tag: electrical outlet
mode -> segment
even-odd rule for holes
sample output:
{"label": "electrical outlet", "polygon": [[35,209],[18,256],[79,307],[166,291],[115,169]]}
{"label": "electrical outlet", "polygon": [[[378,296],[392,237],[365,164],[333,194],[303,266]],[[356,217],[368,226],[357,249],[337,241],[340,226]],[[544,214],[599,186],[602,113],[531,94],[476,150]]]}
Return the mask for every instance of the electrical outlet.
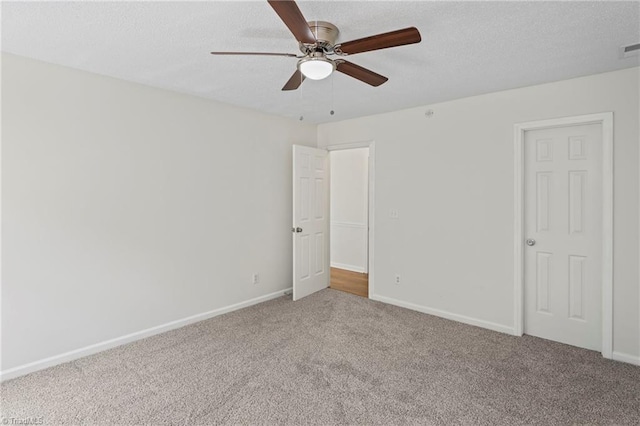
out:
{"label": "electrical outlet", "polygon": [[260,281],[259,274],[255,273],[252,276],[252,282],[254,285],[259,283]]}
{"label": "electrical outlet", "polygon": [[399,274],[396,274],[395,277],[395,284],[398,285],[400,284],[401,280],[401,278]]}

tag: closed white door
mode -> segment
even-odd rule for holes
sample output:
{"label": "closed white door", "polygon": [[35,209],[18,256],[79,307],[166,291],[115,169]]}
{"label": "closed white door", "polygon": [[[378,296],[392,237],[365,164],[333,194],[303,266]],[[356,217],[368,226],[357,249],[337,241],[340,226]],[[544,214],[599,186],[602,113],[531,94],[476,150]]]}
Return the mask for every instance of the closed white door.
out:
{"label": "closed white door", "polygon": [[293,145],[293,152],[293,247],[293,301],[297,300],[329,286],[330,281],[329,258],[329,205],[328,198],[329,184],[328,151],[303,146]]}
{"label": "closed white door", "polygon": [[525,319],[524,330],[527,334],[593,350],[600,350],[602,343],[602,294],[602,131],[600,123],[529,131],[525,133],[525,247]]}

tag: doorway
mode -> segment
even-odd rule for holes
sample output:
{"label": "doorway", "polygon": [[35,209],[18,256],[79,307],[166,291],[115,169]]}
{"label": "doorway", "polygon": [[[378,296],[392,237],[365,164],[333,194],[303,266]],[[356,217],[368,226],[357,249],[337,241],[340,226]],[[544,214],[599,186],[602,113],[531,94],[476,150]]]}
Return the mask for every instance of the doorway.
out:
{"label": "doorway", "polygon": [[[354,263],[342,263],[336,258],[334,264],[337,275],[336,279],[346,281],[362,288],[364,280],[367,285],[360,293],[367,298],[374,294],[374,193],[375,141],[330,146],[322,149],[305,146],[294,145],[292,150],[293,164],[293,210],[292,214],[293,276],[293,301],[299,300],[316,292],[331,286],[331,255],[330,244],[331,240],[330,211],[331,198],[329,152],[365,148],[368,152],[366,167],[359,170],[366,176],[366,186],[361,199],[365,200],[366,224],[355,222],[363,235],[364,245],[364,262],[359,267]],[[360,283],[351,283],[355,276]]]}
{"label": "doorway", "polygon": [[330,173],[330,265],[331,269],[330,288],[365,297],[369,295],[368,265],[369,249],[369,159],[370,151],[369,147],[349,148],[351,149],[332,150],[329,155]]}
{"label": "doorway", "polygon": [[527,334],[601,352],[607,358],[611,357],[612,321],[612,114],[606,113],[521,124],[516,126],[516,277],[515,334]]}

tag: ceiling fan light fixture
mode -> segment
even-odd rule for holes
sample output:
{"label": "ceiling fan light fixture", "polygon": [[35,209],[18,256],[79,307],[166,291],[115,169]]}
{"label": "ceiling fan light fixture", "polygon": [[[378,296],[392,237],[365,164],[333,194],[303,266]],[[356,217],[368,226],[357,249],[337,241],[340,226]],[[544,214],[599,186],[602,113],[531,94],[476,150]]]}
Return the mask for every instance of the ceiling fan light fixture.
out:
{"label": "ceiling fan light fixture", "polygon": [[303,59],[298,62],[298,69],[305,77],[314,80],[321,80],[331,75],[336,68],[335,62],[330,60],[323,56],[314,56]]}

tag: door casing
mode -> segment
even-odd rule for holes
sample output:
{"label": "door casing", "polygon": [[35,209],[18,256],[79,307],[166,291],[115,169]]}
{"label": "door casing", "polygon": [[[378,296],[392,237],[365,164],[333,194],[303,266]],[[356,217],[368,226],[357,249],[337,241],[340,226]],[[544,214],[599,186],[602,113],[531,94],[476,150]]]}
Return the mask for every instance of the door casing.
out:
{"label": "door casing", "polygon": [[[375,202],[374,198],[375,194],[375,184],[374,180],[375,174],[375,141],[370,140],[368,141],[357,142],[351,143],[330,145],[323,148],[332,151],[359,148],[369,148],[368,175],[368,261],[367,265],[368,273],[368,298],[371,299],[374,294],[374,230],[375,221],[374,210]],[[331,232],[329,232],[329,248],[330,244]],[[331,179],[330,174],[328,179]]]}
{"label": "door casing", "polygon": [[613,112],[594,114],[514,124],[514,197],[515,201],[514,216],[514,335],[522,336],[524,331],[524,244],[525,240],[524,229],[524,143],[526,131],[585,124],[601,124],[602,132],[602,272],[602,356],[611,359],[613,352]]}

